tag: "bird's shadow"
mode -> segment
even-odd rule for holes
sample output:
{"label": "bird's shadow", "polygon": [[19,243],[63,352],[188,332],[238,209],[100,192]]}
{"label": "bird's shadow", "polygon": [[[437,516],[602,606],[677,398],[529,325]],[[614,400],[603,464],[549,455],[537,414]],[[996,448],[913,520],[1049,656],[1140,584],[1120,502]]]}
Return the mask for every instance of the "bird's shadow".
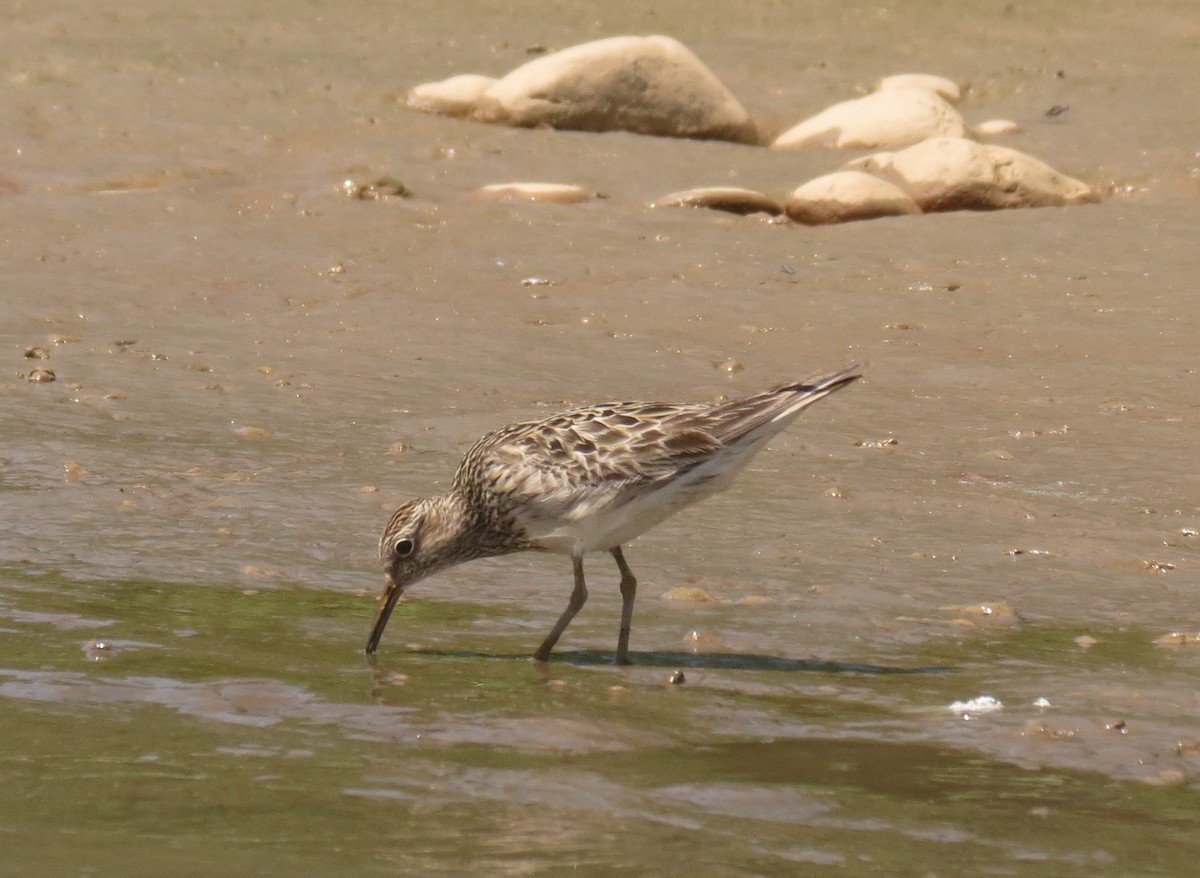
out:
{"label": "bird's shadow", "polygon": [[[544,665],[565,664],[582,667],[605,666],[618,670],[624,668],[635,669],[648,667],[682,669],[768,671],[859,674],[866,675],[906,675],[955,673],[957,669],[945,666],[904,666],[789,658],[760,654],[711,652],[661,651],[637,652],[630,655],[630,665],[615,665],[615,652],[591,650],[566,650],[552,655]],[[468,650],[411,650],[405,654],[430,658],[480,659],[485,660],[532,660],[528,653],[490,653]],[[378,660],[374,656],[367,656],[373,666]]]}

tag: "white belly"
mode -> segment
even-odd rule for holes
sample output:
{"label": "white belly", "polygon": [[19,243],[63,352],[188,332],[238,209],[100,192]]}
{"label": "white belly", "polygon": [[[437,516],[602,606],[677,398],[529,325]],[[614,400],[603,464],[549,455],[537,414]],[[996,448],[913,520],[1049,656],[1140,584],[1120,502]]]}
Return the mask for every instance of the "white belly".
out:
{"label": "white belly", "polygon": [[567,554],[613,549],[632,541],[681,509],[727,488],[762,445],[755,444],[727,450],[685,474],[652,490],[632,488],[633,496],[626,499],[618,495],[598,493],[591,505],[585,495],[569,510],[553,518],[523,520],[527,537],[544,550]]}

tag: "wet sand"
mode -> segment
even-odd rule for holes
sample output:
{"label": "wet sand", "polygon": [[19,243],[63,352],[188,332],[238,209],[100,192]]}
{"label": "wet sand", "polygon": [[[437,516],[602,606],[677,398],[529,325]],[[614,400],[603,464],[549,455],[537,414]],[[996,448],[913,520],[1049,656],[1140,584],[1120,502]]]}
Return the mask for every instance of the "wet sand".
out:
{"label": "wet sand", "polygon": [[[299,862],[347,863],[356,875],[407,867],[449,874],[471,861],[529,874],[573,865],[596,874],[634,861],[674,875],[686,850],[732,876],[821,867],[901,875],[998,866],[1020,874],[1189,874],[1200,750],[1199,646],[1155,643],[1169,633],[1199,631],[1196,357],[1200,139],[1191,82],[1200,23],[1190,5],[1109,2],[1064,16],[1033,6],[758,6],[727,22],[718,7],[608,5],[600,14],[522,6],[475,13],[354,6],[179,9],[169,4],[18,6],[1,34],[6,84],[0,204],[5,252],[0,439],[0,697],[13,798],[3,814],[24,839],[12,862],[109,871],[136,858],[148,875],[223,837],[213,871],[280,873]],[[1064,209],[933,215],[812,229],[700,210],[648,208],[655,196],[703,185],[748,186],[777,196],[859,154],[490,127],[411,112],[398,102],[407,86],[464,72],[503,74],[530,54],[612,34],[670,32],[697,53],[768,130],[777,130],[892,73],[930,71],[971,84],[962,109],[970,121],[1012,117],[1026,132],[1003,140],[1102,190],[1102,204]],[[642,583],[628,672],[610,668],[619,611],[615,572],[593,560],[591,598],[547,669],[526,662],[568,595],[570,567],[563,558],[519,556],[465,566],[414,588],[397,611],[375,666],[360,655],[381,579],[374,556],[378,530],[400,500],[444,489],[464,448],[486,429],[581,402],[612,398],[687,400],[739,394],[855,361],[870,362],[867,380],[812,410],[758,459],[733,490],[666,523],[626,552]],[[475,204],[473,188],[514,179],[577,183],[607,196],[585,204]],[[343,186],[398,178],[414,197],[358,201]],[[965,720],[946,705],[986,694],[1005,708]],[[674,587],[701,587],[717,600],[702,604],[662,599]],[[26,382],[35,367],[53,369],[55,382]],[[465,853],[447,823],[479,840]]]}

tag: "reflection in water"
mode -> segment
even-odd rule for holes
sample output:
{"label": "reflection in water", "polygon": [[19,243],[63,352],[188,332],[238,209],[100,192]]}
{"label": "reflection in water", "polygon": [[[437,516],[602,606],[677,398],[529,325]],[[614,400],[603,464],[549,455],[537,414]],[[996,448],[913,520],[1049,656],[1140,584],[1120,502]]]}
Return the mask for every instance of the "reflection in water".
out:
{"label": "reflection in water", "polygon": [[[803,659],[792,659],[776,656],[734,653],[667,651],[636,651],[631,654],[632,663],[638,667],[670,668],[675,667],[727,670],[796,672],[810,672],[832,674],[844,673],[874,675],[895,674],[932,674],[953,673],[953,667],[929,666],[908,667]],[[615,652],[588,650],[559,650],[545,664],[552,668],[555,664],[564,663],[576,666],[611,665],[615,663]],[[529,658],[527,654],[500,654],[469,651],[439,651],[422,649],[413,652],[424,658],[517,660]],[[377,669],[379,660],[372,656],[366,660]]]}

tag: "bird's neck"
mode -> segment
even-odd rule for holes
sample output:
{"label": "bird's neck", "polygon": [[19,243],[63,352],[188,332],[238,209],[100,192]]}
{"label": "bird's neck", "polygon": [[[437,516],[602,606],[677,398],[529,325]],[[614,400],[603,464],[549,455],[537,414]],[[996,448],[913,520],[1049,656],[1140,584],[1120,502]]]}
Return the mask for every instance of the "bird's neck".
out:
{"label": "bird's neck", "polygon": [[440,528],[445,532],[452,533],[463,554],[475,559],[503,555],[530,547],[514,541],[510,528],[494,520],[482,509],[459,492],[453,490],[437,500],[437,514]]}

